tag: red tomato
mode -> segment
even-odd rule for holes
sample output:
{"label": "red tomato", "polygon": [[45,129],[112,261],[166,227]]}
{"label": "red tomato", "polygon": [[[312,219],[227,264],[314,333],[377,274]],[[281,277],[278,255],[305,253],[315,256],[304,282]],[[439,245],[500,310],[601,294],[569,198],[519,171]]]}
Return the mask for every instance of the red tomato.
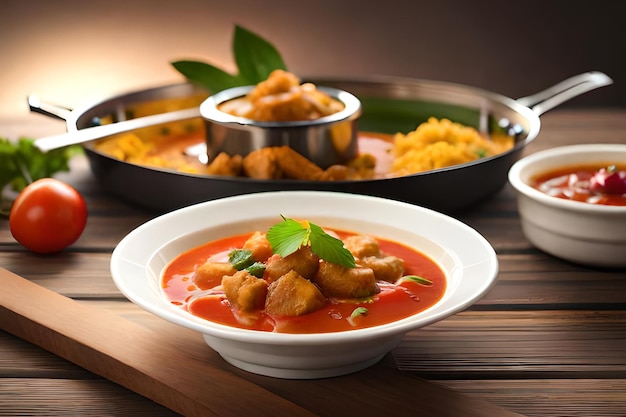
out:
{"label": "red tomato", "polygon": [[33,252],[43,254],[59,252],[76,241],[82,233],[86,224],[87,214],[87,208],[83,198],[72,186],[52,178],[45,178],[36,181],[29,185],[19,194],[11,209],[9,219],[11,233],[19,243]]}

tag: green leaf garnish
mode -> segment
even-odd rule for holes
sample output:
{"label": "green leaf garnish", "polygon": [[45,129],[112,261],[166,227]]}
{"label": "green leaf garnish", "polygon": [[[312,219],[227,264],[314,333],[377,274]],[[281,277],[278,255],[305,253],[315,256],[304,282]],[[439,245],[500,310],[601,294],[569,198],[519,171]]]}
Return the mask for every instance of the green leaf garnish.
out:
{"label": "green leaf garnish", "polygon": [[351,252],[346,249],[342,241],[328,234],[320,227],[308,221],[302,223],[282,216],[284,221],[273,226],[268,230],[267,237],[274,252],[284,257],[293,253],[303,246],[310,246],[311,250],[318,256],[328,262],[334,263],[349,268],[353,268],[356,266],[354,258]]}
{"label": "green leaf garnish", "polygon": [[240,270],[244,269],[251,265],[255,262],[252,256],[252,251],[248,249],[235,249],[229,252],[229,262],[235,269]]}
{"label": "green leaf garnish", "polygon": [[250,274],[258,278],[262,278],[266,267],[263,263],[255,261],[252,255],[252,251],[248,249],[234,249],[229,252],[228,256],[229,262],[233,267],[239,271],[246,269]]}
{"label": "green leaf garnish", "polygon": [[320,257],[328,262],[334,263],[345,267],[352,268],[356,266],[354,257],[350,251],[345,248],[342,241],[326,233],[321,227],[309,222],[309,226],[311,231],[310,240],[310,244],[312,251]]}
{"label": "green leaf garnish", "polygon": [[236,24],[233,40],[232,48],[238,71],[238,74],[231,74],[211,64],[199,61],[189,60],[182,60],[170,62],[173,67],[190,81],[204,88],[213,94],[232,87],[248,85],[255,85],[268,78],[269,74],[276,69],[287,69],[285,64],[278,50],[268,41],[254,33]]}
{"label": "green leaf garnish", "polygon": [[[0,137],[0,193],[8,186],[14,191],[19,193],[29,184],[39,179],[51,177],[58,172],[66,172],[70,170],[69,163],[70,159],[77,154],[82,152],[82,147],[75,145],[44,152],[37,148],[34,144],[34,139],[28,138],[21,138],[15,141]],[[9,208],[12,202],[2,201],[2,209]]]}
{"label": "green leaf garnish", "polygon": [[364,307],[358,307],[351,313],[350,318],[353,319],[359,316],[365,315],[368,313],[368,309]]}
{"label": "green leaf garnish", "polygon": [[173,67],[189,80],[204,88],[210,92],[215,93],[230,88],[248,84],[236,75],[232,75],[210,64],[202,62],[189,60],[179,60],[171,63]]}
{"label": "green leaf garnish", "polygon": [[310,229],[304,227],[301,223],[291,219],[283,217],[284,221],[273,226],[268,230],[267,238],[272,248],[273,252],[285,257],[293,253],[303,246],[309,245]]}
{"label": "green leaf garnish", "polygon": [[270,42],[248,30],[243,27],[236,25],[233,41],[233,52],[240,76],[242,80],[251,84],[256,84],[268,78],[271,72],[277,69],[281,69],[286,70],[286,66],[279,52]]}
{"label": "green leaf garnish", "polygon": [[266,267],[266,265],[260,262],[254,262],[253,264],[245,268],[250,274],[258,278],[263,278]]}
{"label": "green leaf garnish", "polygon": [[397,281],[397,284],[408,281],[414,282],[421,285],[428,286],[433,285],[433,282],[423,277],[415,275],[408,275],[401,278]]}

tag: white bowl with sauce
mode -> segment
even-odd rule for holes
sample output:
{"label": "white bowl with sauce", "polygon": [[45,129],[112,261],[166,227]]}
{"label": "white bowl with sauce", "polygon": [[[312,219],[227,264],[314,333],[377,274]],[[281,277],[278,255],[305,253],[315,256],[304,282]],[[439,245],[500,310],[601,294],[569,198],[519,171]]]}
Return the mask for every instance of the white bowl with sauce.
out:
{"label": "white bowl with sauce", "polygon": [[[249,372],[280,378],[303,379],[330,377],[359,371],[374,364],[400,344],[405,333],[446,318],[467,308],[486,294],[496,281],[499,266],[494,249],[478,232],[457,220],[426,208],[377,197],[334,192],[308,191],[279,191],[253,194],[214,200],[180,209],[153,219],[131,232],[118,244],[111,257],[111,272],[115,284],[128,299],[159,317],[202,334],[207,344],[231,364]],[[161,283],[161,275],[168,264],[182,253],[210,241],[256,230],[264,230],[281,221],[280,215],[296,219],[305,219],[323,227],[373,235],[409,246],[428,256],[445,273],[446,287],[441,299],[426,310],[390,323],[367,328],[327,333],[294,334],[243,329],[220,324],[195,316],[166,299]]]}
{"label": "white bowl with sauce", "polygon": [[595,197],[589,198],[591,202],[570,200],[550,195],[532,186],[532,181],[539,176],[558,169],[572,167],[598,164],[603,166],[614,165],[626,166],[626,144],[585,144],[554,148],[532,154],[521,159],[512,166],[508,175],[509,182],[517,190],[518,208],[523,232],[528,240],[540,250],[573,263],[604,268],[626,268],[626,205],[608,205],[593,203]]}

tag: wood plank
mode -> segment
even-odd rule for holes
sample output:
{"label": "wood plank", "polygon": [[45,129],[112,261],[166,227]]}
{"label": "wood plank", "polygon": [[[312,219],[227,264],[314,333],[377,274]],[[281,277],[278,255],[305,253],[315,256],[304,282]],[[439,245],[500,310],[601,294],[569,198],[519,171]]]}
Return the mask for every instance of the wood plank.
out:
{"label": "wood plank", "polygon": [[[120,416],[142,416],[155,415],[166,417],[178,415],[149,400],[90,373],[29,343],[8,334],[0,332],[0,376],[3,382],[0,386],[0,415],[24,415],[39,416],[43,415]],[[626,379],[525,379],[453,379],[437,380],[438,384],[471,397],[492,403],[530,417],[559,417],[565,415],[572,417],[605,416],[620,416],[626,414]],[[114,311],[128,318],[140,318],[142,314],[138,307],[123,302],[107,302]],[[59,398],[71,400],[71,409],[66,406]],[[157,320],[144,315],[146,321]],[[19,407],[15,402],[15,398],[20,398]],[[29,396],[22,396],[22,392],[28,392]]]}
{"label": "wood plank", "polygon": [[[177,412],[188,416],[249,415],[253,413],[257,415],[290,414],[312,415],[305,410],[246,381],[196,358],[188,357],[173,361],[181,355],[176,344],[164,343],[160,335],[105,311],[86,307],[8,272],[0,269],[4,289],[0,294],[2,305],[0,312],[1,328],[15,335],[44,348],[93,372],[109,379]],[[239,392],[245,392],[251,402],[241,402]],[[262,410],[255,406],[254,402],[267,404],[267,408]],[[30,299],[36,299],[37,303],[24,303]]]}
{"label": "wood plank", "polygon": [[[258,376],[233,368],[222,360],[202,342],[200,336],[168,324],[156,332],[124,319],[104,309],[96,309],[58,295],[6,271],[0,269],[6,289],[0,296],[2,303],[0,314],[1,328],[51,351],[97,374],[105,377],[185,415],[315,415],[332,416],[342,412],[368,416],[379,416],[391,407],[397,411],[396,415],[412,415],[418,406],[432,415],[447,416],[513,416],[518,415],[491,404],[477,401],[423,380],[401,373],[393,364],[381,363],[357,374],[334,378],[310,381],[291,381]],[[28,305],[20,300],[37,298],[37,305]],[[340,403],[319,400],[342,397]],[[245,392],[245,401],[241,401],[241,392]],[[381,381],[385,381],[384,387],[379,386]],[[162,319],[153,323],[163,324]]]}
{"label": "wood plank", "polygon": [[175,417],[180,415],[146,398],[129,391],[118,385],[104,379],[73,379],[3,378],[0,387],[0,416],[40,416],[123,417],[131,416],[136,417],[150,416],[169,417]]}
{"label": "wood plank", "polygon": [[527,417],[559,417],[563,416],[574,417],[616,417],[626,416],[626,379],[583,379],[575,380],[553,379],[525,379],[521,380],[458,380],[440,381],[439,383],[449,388],[460,391],[474,398],[492,402],[511,410],[524,413]]}
{"label": "wood plank", "polygon": [[467,311],[419,330],[408,333],[401,344],[393,353],[399,368],[427,379],[460,379],[591,378],[626,379],[626,310],[616,311],[512,311],[493,312]]}

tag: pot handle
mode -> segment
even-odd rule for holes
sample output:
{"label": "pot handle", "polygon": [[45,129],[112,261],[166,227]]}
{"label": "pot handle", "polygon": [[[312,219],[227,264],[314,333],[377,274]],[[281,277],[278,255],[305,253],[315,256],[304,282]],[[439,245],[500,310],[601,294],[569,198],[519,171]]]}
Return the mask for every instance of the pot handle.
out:
{"label": "pot handle", "polygon": [[517,99],[516,101],[521,104],[532,109],[538,116],[575,97],[582,94],[600,87],[612,84],[613,80],[605,74],[601,72],[594,71],[577,75],[567,79],[547,89],[532,95]]}
{"label": "pot handle", "polygon": [[42,102],[38,95],[32,94],[27,97],[30,111],[48,116],[57,119],[63,120],[67,122],[69,120],[71,113],[71,109],[57,105],[48,103]]}

